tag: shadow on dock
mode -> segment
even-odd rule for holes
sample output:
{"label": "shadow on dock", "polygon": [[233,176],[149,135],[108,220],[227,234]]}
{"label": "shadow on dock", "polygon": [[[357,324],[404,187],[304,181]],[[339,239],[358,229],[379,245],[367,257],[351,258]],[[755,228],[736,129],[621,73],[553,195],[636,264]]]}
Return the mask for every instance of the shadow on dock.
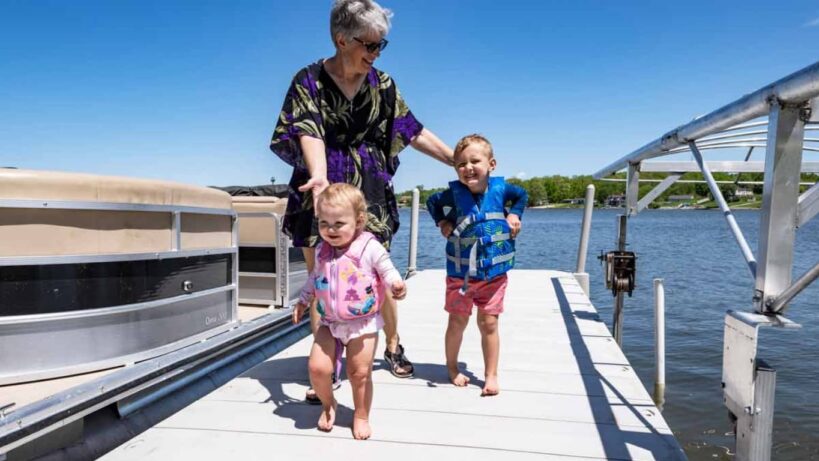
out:
{"label": "shadow on dock", "polygon": [[[570,344],[578,365],[586,391],[587,396],[605,396],[607,388],[620,400],[614,405],[621,405],[629,410],[649,429],[650,433],[639,433],[620,429],[618,425],[607,423],[616,419],[610,405],[600,405],[589,398],[589,404],[596,424],[601,428],[614,429],[620,437],[611,437],[601,432],[600,436],[607,459],[621,459],[623,453],[629,453],[628,444],[650,451],[655,459],[673,459],[677,444],[673,436],[659,433],[634,405],[628,403],[627,399],[607,380],[596,369],[596,364],[591,358],[591,353],[582,339],[582,334],[576,320],[580,319],[599,320],[599,315],[586,312],[573,312],[568,299],[558,277],[552,277],[551,281],[559,304],[560,311],[569,334]],[[661,450],[656,444],[657,437],[667,445]],[[686,459],[681,450],[675,459]]]}

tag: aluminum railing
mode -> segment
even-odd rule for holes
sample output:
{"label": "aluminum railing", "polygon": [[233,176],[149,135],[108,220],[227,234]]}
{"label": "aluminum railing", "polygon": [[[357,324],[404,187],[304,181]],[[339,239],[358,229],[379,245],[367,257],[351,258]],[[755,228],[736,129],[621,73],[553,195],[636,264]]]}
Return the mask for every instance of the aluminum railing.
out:
{"label": "aluminum railing", "polygon": [[[816,124],[819,116],[819,62],[807,67],[675,129],[614,162],[594,174],[599,180],[626,168],[626,198],[627,216],[633,217],[679,179],[687,171],[700,171],[724,214],[755,282],[752,298],[753,313],[729,311],[725,318],[723,366],[723,383],[726,406],[737,419],[737,438],[736,459],[741,460],[770,460],[775,371],[757,358],[758,327],[799,327],[782,315],[792,299],[819,276],[819,263],[792,283],[793,258],[796,229],[819,213],[819,182],[800,195],[801,173],[816,171],[816,163],[802,163],[802,152],[819,152],[819,138],[806,137],[805,132],[819,130]],[[764,172],[764,177],[758,249],[755,256],[748,245],[712,175],[713,166],[731,172]],[[702,150],[748,148],[743,162],[705,162]],[[638,197],[640,173],[645,167],[646,171],[666,171],[670,175],[642,198]],[[689,165],[644,161],[690,150],[696,161],[696,170]],[[749,162],[753,149],[765,149],[765,163]],[[754,120],[767,115],[767,120]]]}

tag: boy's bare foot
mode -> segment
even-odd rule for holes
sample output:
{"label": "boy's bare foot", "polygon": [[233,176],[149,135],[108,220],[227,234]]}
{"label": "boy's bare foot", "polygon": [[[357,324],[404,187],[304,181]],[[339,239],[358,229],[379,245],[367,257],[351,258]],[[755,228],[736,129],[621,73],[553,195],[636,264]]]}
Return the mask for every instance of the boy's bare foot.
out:
{"label": "boy's bare foot", "polygon": [[322,431],[327,432],[331,431],[334,425],[335,417],[336,416],[337,402],[334,400],[330,406],[323,406],[317,425],[318,429]]}
{"label": "boy's bare foot", "polygon": [[368,419],[354,417],[352,430],[354,438],[358,440],[365,440],[370,438],[372,431]]}
{"label": "boy's bare foot", "polygon": [[470,380],[468,377],[457,371],[453,372],[449,370],[449,378],[453,385],[459,387],[463,387],[468,384]]}
{"label": "boy's bare foot", "polygon": [[481,396],[494,396],[498,394],[500,390],[498,383],[497,376],[485,377],[485,384],[481,392]]}

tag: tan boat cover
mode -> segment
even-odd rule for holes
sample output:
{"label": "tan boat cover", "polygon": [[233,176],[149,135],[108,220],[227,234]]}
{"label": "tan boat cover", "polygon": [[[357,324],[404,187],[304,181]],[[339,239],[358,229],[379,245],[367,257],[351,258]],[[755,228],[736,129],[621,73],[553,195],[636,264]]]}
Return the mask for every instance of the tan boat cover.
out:
{"label": "tan boat cover", "polygon": [[275,246],[278,230],[276,223],[272,217],[243,217],[241,213],[274,213],[282,220],[287,204],[287,199],[264,196],[233,196],[233,208],[239,215],[239,246]]}
{"label": "tan boat cover", "polygon": [[[138,253],[171,251],[172,245],[172,214],[167,212],[97,211],[49,209],[39,205],[35,208],[4,208],[0,202],[0,256],[43,256]],[[209,188],[164,181],[84,174],[28,170],[0,169],[0,201],[13,200],[95,202],[231,209],[231,199],[227,193]],[[231,247],[231,215],[181,214],[181,250]]]}

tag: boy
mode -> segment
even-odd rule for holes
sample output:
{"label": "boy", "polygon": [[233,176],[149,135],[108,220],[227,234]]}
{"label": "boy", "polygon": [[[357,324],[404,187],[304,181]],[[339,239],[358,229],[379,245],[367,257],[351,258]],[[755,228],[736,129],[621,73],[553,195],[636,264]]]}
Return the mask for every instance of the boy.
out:
{"label": "boy", "polygon": [[[514,239],[520,230],[520,219],[528,199],[525,189],[505,182],[502,177],[489,177],[490,172],[494,171],[496,164],[491,144],[482,135],[472,134],[461,139],[454,149],[454,162],[459,181],[451,181],[447,190],[432,195],[427,202],[427,207],[443,236],[447,238],[447,283],[445,309],[449,314],[445,345],[447,367],[450,380],[455,386],[464,387],[470,381],[458,368],[458,356],[464,332],[474,303],[478,309],[477,322],[481,334],[485,371],[485,382],[481,396],[492,396],[499,393],[497,374],[499,353],[498,316],[503,310],[503,301],[507,284],[506,272],[514,266]],[[512,206],[507,214],[504,205],[512,201]],[[444,207],[448,207],[452,210],[445,215]]]}

